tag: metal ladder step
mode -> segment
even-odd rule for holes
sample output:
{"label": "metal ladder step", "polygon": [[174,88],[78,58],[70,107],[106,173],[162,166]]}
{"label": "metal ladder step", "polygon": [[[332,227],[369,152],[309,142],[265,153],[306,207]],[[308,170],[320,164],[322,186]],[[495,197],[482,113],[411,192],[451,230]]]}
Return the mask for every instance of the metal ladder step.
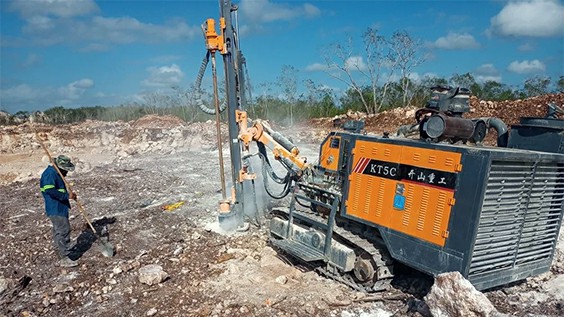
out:
{"label": "metal ladder step", "polygon": [[323,252],[319,250],[296,241],[288,240],[283,240],[271,238],[270,240],[274,245],[298,258],[299,258],[307,262],[324,260],[324,256]]}

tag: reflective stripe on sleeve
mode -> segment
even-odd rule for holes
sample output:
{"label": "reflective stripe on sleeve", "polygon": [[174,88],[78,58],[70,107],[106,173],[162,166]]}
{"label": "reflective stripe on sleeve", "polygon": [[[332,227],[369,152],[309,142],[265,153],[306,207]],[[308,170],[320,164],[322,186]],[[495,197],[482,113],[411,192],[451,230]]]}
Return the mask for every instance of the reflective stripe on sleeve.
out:
{"label": "reflective stripe on sleeve", "polygon": [[46,185],[40,188],[41,192],[43,192],[49,189],[54,188],[56,187],[53,185]]}
{"label": "reflective stripe on sleeve", "polygon": [[[40,188],[41,192],[44,192],[49,189],[55,188],[55,185],[46,185]],[[66,193],[66,190],[64,189],[58,189],[56,190],[62,193]]]}

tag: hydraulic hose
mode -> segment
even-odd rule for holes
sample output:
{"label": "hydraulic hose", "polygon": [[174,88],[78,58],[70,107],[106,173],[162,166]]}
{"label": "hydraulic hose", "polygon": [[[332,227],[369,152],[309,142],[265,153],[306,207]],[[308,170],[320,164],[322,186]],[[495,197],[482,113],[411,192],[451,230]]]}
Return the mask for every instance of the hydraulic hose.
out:
{"label": "hydraulic hose", "polygon": [[[194,94],[195,96],[196,102],[199,108],[204,112],[211,115],[216,115],[216,110],[205,105],[202,99],[201,86],[202,81],[208,64],[210,56],[209,50],[202,61],[196,80],[195,85],[195,90]],[[219,111],[222,112],[226,109],[227,105],[224,101],[219,107]]]}
{"label": "hydraulic hose", "polygon": [[259,154],[259,157],[262,159],[263,163],[263,172],[264,176],[267,176],[275,182],[279,184],[286,184],[291,177],[289,171],[284,178],[277,175],[268,161],[263,155]]}
{"label": "hydraulic hose", "polygon": [[[282,199],[287,196],[290,191],[291,187],[291,178],[288,173],[284,179],[284,180],[285,181],[280,183],[273,178],[272,178],[273,173],[272,174],[267,171],[267,165],[271,169],[270,165],[265,163],[264,165],[263,163],[263,178],[264,186],[265,190],[269,196],[275,199]],[[280,184],[284,184],[284,187],[280,193],[276,194],[272,191],[269,185],[269,178],[270,178],[274,180],[275,182]]]}
{"label": "hydraulic hose", "polygon": [[[289,171],[284,178],[278,176],[273,170],[267,157],[264,145],[257,143],[259,146],[259,152],[258,154],[262,162],[262,170],[264,186],[265,190],[269,196],[275,199],[281,199],[287,196],[291,189],[291,185],[292,179]],[[269,185],[269,179],[271,179],[276,183],[284,185],[284,187],[281,192],[277,194],[272,191]]]}

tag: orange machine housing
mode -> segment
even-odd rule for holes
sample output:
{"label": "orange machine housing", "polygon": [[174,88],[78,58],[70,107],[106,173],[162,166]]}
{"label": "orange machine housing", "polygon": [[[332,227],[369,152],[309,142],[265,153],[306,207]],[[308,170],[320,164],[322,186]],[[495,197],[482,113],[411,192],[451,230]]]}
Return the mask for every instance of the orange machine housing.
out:
{"label": "orange machine housing", "polygon": [[[389,228],[443,247],[448,236],[448,226],[451,208],[454,203],[454,189],[437,186],[441,181],[440,172],[455,173],[461,170],[460,159],[460,153],[365,141],[359,140],[353,150],[353,169],[349,177],[350,185],[349,194],[345,202],[348,215]],[[396,203],[393,200],[403,200]]]}
{"label": "orange machine housing", "polygon": [[329,183],[338,188],[342,194],[341,204],[336,216],[340,222],[361,232],[374,241],[382,241],[393,259],[432,275],[453,271],[458,271],[479,289],[486,289],[547,271],[550,267],[559,230],[564,214],[564,160],[561,154],[501,148],[429,143],[418,140],[386,138],[343,132],[332,132],[321,145],[318,168]]}

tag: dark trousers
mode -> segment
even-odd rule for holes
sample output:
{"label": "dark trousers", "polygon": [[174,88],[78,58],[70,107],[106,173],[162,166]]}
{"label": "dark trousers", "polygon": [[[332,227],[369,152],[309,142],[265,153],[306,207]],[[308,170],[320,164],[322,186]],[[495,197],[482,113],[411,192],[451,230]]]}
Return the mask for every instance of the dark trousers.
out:
{"label": "dark trousers", "polygon": [[68,217],[58,216],[49,216],[52,223],[53,242],[58,254],[61,258],[68,257],[70,253],[71,248],[70,241],[70,225]]}

